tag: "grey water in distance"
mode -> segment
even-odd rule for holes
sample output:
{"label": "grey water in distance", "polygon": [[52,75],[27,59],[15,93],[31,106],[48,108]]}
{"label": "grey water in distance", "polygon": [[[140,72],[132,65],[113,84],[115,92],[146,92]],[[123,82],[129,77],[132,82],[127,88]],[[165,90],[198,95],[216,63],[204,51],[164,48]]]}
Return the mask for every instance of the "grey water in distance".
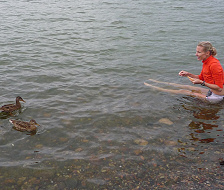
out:
{"label": "grey water in distance", "polygon": [[[0,106],[15,102],[16,96],[20,96],[27,102],[22,104],[22,109],[10,115],[0,114],[0,184],[7,189],[11,187],[27,189],[39,187],[51,189],[117,189],[172,188],[193,189],[203,188],[220,189],[224,188],[223,177],[223,168],[218,162],[224,158],[223,104],[211,105],[191,97],[160,92],[145,86],[144,82],[150,78],[161,81],[192,85],[189,80],[178,76],[179,70],[186,70],[195,74],[200,74],[202,63],[195,58],[195,49],[198,41],[211,41],[218,51],[217,57],[224,66],[224,22],[224,0],[211,1],[181,0],[112,0],[76,0],[70,1],[60,0],[19,0],[1,0],[0,5],[0,77],[1,88],[0,95]],[[15,119],[27,121],[34,118],[40,126],[34,136],[13,129],[8,119]],[[38,175],[39,170],[44,171],[45,178]],[[161,87],[165,85],[152,83]],[[18,174],[14,173],[14,168]]]}

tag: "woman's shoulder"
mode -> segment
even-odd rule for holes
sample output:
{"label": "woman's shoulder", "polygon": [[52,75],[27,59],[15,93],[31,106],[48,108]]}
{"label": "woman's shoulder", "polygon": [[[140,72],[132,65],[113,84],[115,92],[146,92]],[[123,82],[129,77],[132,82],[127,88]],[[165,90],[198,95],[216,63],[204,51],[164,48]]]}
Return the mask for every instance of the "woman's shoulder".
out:
{"label": "woman's shoulder", "polygon": [[216,57],[212,56],[210,57],[212,57],[211,61],[214,62],[221,63],[219,61]]}
{"label": "woman's shoulder", "polygon": [[211,60],[210,65],[210,69],[213,70],[217,70],[215,71],[219,70],[223,70],[222,66],[217,58],[213,58],[215,59]]}

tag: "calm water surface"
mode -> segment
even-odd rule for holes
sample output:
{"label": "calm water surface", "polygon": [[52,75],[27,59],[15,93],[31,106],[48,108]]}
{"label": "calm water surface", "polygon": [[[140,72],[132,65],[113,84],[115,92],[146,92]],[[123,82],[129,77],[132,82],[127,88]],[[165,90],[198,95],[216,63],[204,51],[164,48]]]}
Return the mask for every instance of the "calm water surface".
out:
{"label": "calm water surface", "polygon": [[[201,71],[201,63],[196,60],[195,49],[199,41],[210,40],[217,49],[220,62],[224,64],[223,26],[224,8],[223,0],[210,1],[206,0],[199,2],[195,0],[128,0],[102,0],[77,0],[69,1],[49,0],[45,1],[25,0],[3,0],[0,4],[1,29],[0,38],[0,59],[1,105],[15,102],[15,98],[19,95],[26,101],[19,112],[10,115],[0,114],[0,185],[6,189],[169,189],[224,189],[223,167],[219,163],[224,157],[223,145],[224,141],[223,122],[224,105],[211,105],[190,97],[159,92],[144,86],[143,82],[150,78],[163,81],[184,84],[190,84],[188,80],[177,75],[182,68],[196,74]],[[40,125],[36,134],[32,135],[14,130],[8,120],[12,119],[29,120],[34,118]],[[170,88],[169,86],[159,84],[159,86]]]}

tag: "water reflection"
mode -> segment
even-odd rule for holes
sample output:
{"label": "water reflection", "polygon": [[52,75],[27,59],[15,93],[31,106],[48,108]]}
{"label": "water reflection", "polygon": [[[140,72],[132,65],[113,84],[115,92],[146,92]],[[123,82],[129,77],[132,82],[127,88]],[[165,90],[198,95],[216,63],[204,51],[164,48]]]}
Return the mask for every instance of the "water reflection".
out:
{"label": "water reflection", "polygon": [[[216,106],[212,107],[210,106],[208,107],[194,107],[193,114],[194,118],[198,119],[196,121],[192,121],[189,125],[189,129],[190,128],[194,130],[198,133],[202,133],[206,131],[204,130],[212,130],[213,128],[217,128],[218,126],[217,124],[213,124],[213,123],[221,117],[218,114],[218,112],[223,108],[220,106]],[[213,121],[212,122],[212,124],[209,122]],[[206,123],[207,120],[208,122],[208,123]]]}
{"label": "water reflection", "polygon": [[189,140],[186,144],[182,141],[178,142],[182,145],[181,146],[178,150],[181,156],[187,157],[185,156],[188,154],[195,155],[201,154],[205,154],[206,150],[211,149],[215,152],[215,148],[217,148],[219,141],[218,136],[219,138],[219,131],[222,131],[222,129],[219,129],[219,121],[220,117],[219,112],[223,109],[223,105],[214,105],[198,102],[191,101],[191,102],[190,106],[186,104],[183,104],[182,107],[186,110],[191,111],[193,114],[193,118],[191,122],[190,122],[188,126],[190,130],[188,141],[189,139],[191,143],[189,146]]}
{"label": "water reflection", "polygon": [[199,119],[208,120],[216,120],[220,118],[221,117],[217,115],[218,113],[222,108],[222,106],[216,106],[215,104],[213,108],[212,105],[208,107],[197,107],[196,110],[194,110],[193,114],[195,118]]}
{"label": "water reflection", "polygon": [[1,112],[0,115],[0,119],[6,119],[10,117],[9,115],[3,112]]}
{"label": "water reflection", "polygon": [[[211,130],[217,129],[219,126],[214,121],[218,120],[220,117],[218,114],[222,107],[220,106],[215,106],[214,104],[214,107],[208,106],[210,107],[199,107],[193,112],[193,116],[197,119],[197,121],[193,121],[189,124],[189,128],[193,130],[194,130],[195,133],[192,133],[190,134],[191,138],[190,140],[197,141],[201,143],[209,143],[214,142],[216,138],[209,137],[205,138],[202,135],[201,139],[198,134],[203,133],[211,133]],[[212,120],[213,122],[214,123],[206,123],[205,121],[211,122]]]}
{"label": "water reflection", "polygon": [[3,112],[4,111],[0,112],[0,119],[4,120],[5,119],[12,118],[10,117],[15,117],[22,113],[23,110],[21,109],[19,110],[17,110],[13,112],[9,113]]}

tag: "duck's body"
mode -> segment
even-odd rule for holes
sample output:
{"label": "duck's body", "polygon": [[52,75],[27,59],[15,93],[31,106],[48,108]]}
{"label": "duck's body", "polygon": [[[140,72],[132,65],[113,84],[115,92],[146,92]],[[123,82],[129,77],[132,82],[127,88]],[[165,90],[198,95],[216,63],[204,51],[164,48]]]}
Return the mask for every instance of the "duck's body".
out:
{"label": "duck's body", "polygon": [[20,100],[21,101],[26,102],[19,96],[16,98],[16,104],[8,104],[1,107],[0,110],[4,111],[2,112],[10,113],[21,108]]}
{"label": "duck's body", "polygon": [[36,125],[39,126],[39,124],[37,124],[35,120],[31,119],[33,120],[31,120],[28,122],[16,120],[9,120],[9,122],[13,124],[15,129],[19,131],[23,131],[32,132],[36,131],[37,129]]}

